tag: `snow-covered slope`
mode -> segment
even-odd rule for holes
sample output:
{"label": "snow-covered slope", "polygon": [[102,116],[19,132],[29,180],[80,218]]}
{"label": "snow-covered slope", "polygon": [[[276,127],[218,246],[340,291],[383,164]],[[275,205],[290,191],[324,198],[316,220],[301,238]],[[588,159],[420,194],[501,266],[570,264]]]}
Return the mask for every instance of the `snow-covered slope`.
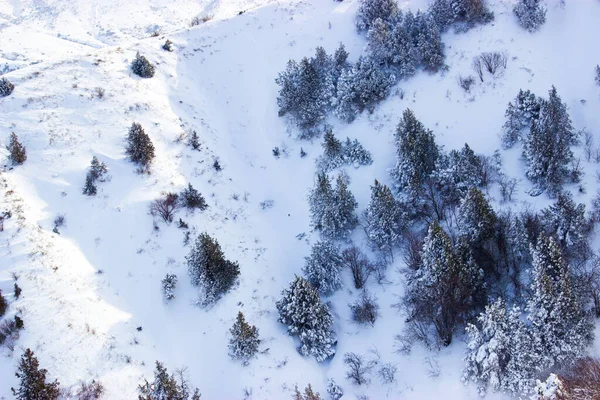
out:
{"label": "snow-covered slope", "polygon": [[[395,353],[394,336],[402,331],[403,317],[392,307],[403,290],[400,259],[388,269],[388,285],[369,284],[379,298],[382,317],[373,328],[352,324],[347,305],[359,295],[345,275],[345,288],[330,298],[338,340],[337,357],[323,365],[299,355],[278,319],[274,303],[302,265],[317,235],[310,233],[306,195],[312,185],[321,144],[295,140],[295,132],[277,115],[275,78],[289,59],[310,55],[319,44],[331,53],[342,40],[354,61],[362,51],[365,40],[353,30],[356,1],[245,1],[201,2],[133,1],[122,10],[120,2],[57,1],[0,3],[0,56],[22,67],[5,75],[17,86],[12,96],[0,100],[0,130],[4,144],[14,131],[26,145],[29,160],[22,166],[1,172],[0,210],[15,210],[0,237],[0,289],[11,294],[14,272],[23,291],[22,298],[11,303],[10,313],[21,312],[26,325],[14,352],[0,348],[0,396],[9,397],[20,349],[30,347],[63,388],[94,378],[105,383],[107,399],[135,399],[142,376],[150,377],[156,359],[172,370],[185,366],[191,382],[209,399],[243,398],[243,389],[251,390],[253,399],[288,399],[295,384],[302,388],[309,383],[324,395],[327,378],[334,378],[350,399],[366,393],[373,399],[476,398],[476,390],[461,383],[463,345],[459,340],[437,354],[417,348],[408,356]],[[522,87],[543,96],[553,83],[569,107],[575,127],[597,131],[600,126],[599,89],[593,85],[593,68],[598,62],[592,40],[599,35],[600,3],[590,0],[571,2],[562,8],[557,1],[549,0],[548,22],[534,35],[518,28],[508,1],[494,2],[495,22],[462,34],[445,34],[449,71],[433,76],[422,72],[398,86],[398,91],[371,115],[363,115],[350,125],[331,120],[338,137],[358,138],[374,157],[373,166],[348,170],[360,211],[367,205],[372,179],[388,180],[387,169],[394,164],[393,131],[402,111],[409,106],[447,148],[457,148],[468,142],[476,151],[489,154],[500,147],[499,136],[506,105]],[[209,209],[193,214],[177,213],[197,234],[206,231],[218,239],[227,257],[240,262],[241,284],[208,311],[193,305],[196,291],[188,281],[182,230],[158,221],[156,231],[147,205],[163,191],[180,191],[189,181],[207,198]],[[370,385],[357,388],[345,379],[342,355],[349,350],[398,365],[397,383],[384,385],[374,376]],[[264,353],[245,367],[227,357],[227,333],[239,309],[260,331]],[[510,57],[505,75],[475,88],[469,96],[458,87],[457,76],[470,74],[472,57],[488,50],[505,50]],[[141,123],[154,142],[157,156],[150,175],[139,175],[124,156],[124,137],[133,121]],[[94,155],[109,166],[111,181],[99,184],[99,194],[91,199],[81,194],[87,166]],[[550,201],[544,197],[529,198],[517,149],[502,153],[508,172],[523,180],[516,199],[544,206]],[[137,50],[157,65],[154,79],[140,79],[128,67]],[[165,303],[159,283],[167,271],[180,276],[175,300]],[[585,163],[587,195],[577,195],[585,201],[596,192],[595,165]],[[203,146],[196,152],[179,139],[191,130],[198,131]],[[190,29],[186,27],[192,16],[214,14],[215,20]],[[66,226],[52,233],[55,215],[66,215]],[[429,361],[440,364],[439,377],[428,377]],[[425,7],[428,1],[401,1],[402,7]],[[275,160],[270,150],[277,145],[289,154]],[[168,53],[160,48],[168,37],[176,50]],[[263,211],[260,201],[274,200],[274,208]],[[363,232],[355,230],[353,240],[364,245]],[[217,157],[224,169],[216,173],[211,164]],[[147,38],[157,26],[164,35]],[[302,146],[309,157],[298,156]],[[102,99],[95,88],[105,89]]]}

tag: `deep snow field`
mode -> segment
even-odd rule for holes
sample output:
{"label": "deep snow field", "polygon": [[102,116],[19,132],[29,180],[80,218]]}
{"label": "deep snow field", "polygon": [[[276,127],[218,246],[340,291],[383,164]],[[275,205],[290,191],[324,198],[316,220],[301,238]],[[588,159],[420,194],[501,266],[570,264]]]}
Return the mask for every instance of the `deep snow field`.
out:
{"label": "deep snow field", "polygon": [[[0,210],[14,210],[0,237],[0,289],[10,297],[9,316],[20,311],[25,325],[14,352],[0,347],[0,398],[12,398],[9,388],[17,383],[14,372],[23,348],[32,348],[49,375],[67,389],[81,380],[99,379],[106,388],[105,399],[135,399],[142,377],[151,378],[155,360],[162,361],[171,372],[185,366],[192,385],[200,389],[203,399],[242,399],[246,388],[254,399],[289,399],[295,384],[302,388],[309,383],[324,396],[328,378],[333,378],[345,391],[344,400],[366,394],[372,399],[475,399],[477,390],[460,382],[464,344],[459,335],[450,347],[434,353],[417,346],[410,355],[397,354],[393,337],[402,331],[404,319],[393,306],[403,292],[402,257],[387,269],[387,284],[369,283],[369,289],[379,297],[381,316],[373,328],[352,323],[348,306],[359,294],[344,270],[345,287],[329,298],[338,339],[337,356],[322,364],[296,353],[296,342],[277,321],[276,300],[301,267],[318,235],[310,230],[307,195],[316,174],[315,160],[321,153],[320,138],[310,142],[296,139],[296,130],[277,115],[275,78],[289,59],[312,55],[317,45],[331,53],[342,41],[354,62],[363,51],[366,39],[354,30],[357,1],[305,0],[166,0],[118,2],[113,0],[0,0],[0,71],[16,85],[13,95],[0,99],[0,165],[6,164],[8,136],[15,131],[28,151],[26,164],[0,173]],[[373,166],[346,169],[361,213],[368,203],[373,179],[389,183],[388,169],[395,164],[394,131],[403,110],[410,107],[447,150],[468,144],[477,152],[491,155],[500,145],[505,108],[522,87],[544,97],[553,83],[568,108],[575,128],[591,130],[600,144],[600,89],[593,81],[594,66],[599,63],[600,3],[596,0],[547,0],[548,21],[533,35],[519,27],[512,13],[513,0],[489,1],[497,19],[463,34],[445,33],[448,72],[432,75],[422,72],[392,89],[395,93],[371,114],[364,113],[349,125],[330,116],[337,138],[357,138],[373,155]],[[195,305],[196,290],[188,280],[183,230],[159,221],[156,232],[147,205],[164,191],[178,192],[189,182],[205,196],[210,208],[202,212],[176,214],[193,227],[192,239],[205,230],[219,240],[228,259],[240,261],[240,285],[207,311]],[[398,365],[397,383],[385,385],[374,376],[369,386],[354,386],[346,379],[342,355],[349,350]],[[239,309],[259,329],[264,352],[245,367],[227,356],[228,332]],[[467,95],[457,84],[458,75],[469,75],[474,55],[491,50],[507,51],[509,59],[505,75],[477,86]],[[141,123],[157,149],[151,175],[139,175],[125,157],[125,136],[133,121]],[[552,203],[545,195],[531,198],[518,148],[501,152],[506,171],[521,180],[513,208],[526,201],[538,209]],[[81,192],[92,155],[107,163],[112,180],[99,184],[97,197],[82,196]],[[596,177],[597,164],[584,162],[586,195],[571,187],[577,201],[589,203],[599,187]],[[128,67],[138,50],[157,66],[153,79],[140,79]],[[179,275],[175,300],[165,302],[160,281],[168,271]],[[192,130],[198,131],[203,146],[195,152],[178,138]],[[212,15],[214,19],[189,29],[189,21],[195,15]],[[14,273],[24,292],[18,301],[11,301]],[[51,231],[56,214],[67,216],[59,236]],[[402,8],[426,8],[428,0],[400,1]],[[353,241],[367,248],[361,228],[354,230]],[[289,153],[276,160],[270,150],[277,145]],[[173,53],[160,49],[167,37],[175,44]],[[430,364],[439,364],[439,376],[430,376]],[[224,169],[216,173],[211,164],[217,157]],[[261,201],[274,200],[272,209],[262,210]],[[106,91],[103,98],[96,96],[98,86]],[[503,395],[490,393],[488,399],[503,399]],[[301,146],[309,156],[298,156]]]}

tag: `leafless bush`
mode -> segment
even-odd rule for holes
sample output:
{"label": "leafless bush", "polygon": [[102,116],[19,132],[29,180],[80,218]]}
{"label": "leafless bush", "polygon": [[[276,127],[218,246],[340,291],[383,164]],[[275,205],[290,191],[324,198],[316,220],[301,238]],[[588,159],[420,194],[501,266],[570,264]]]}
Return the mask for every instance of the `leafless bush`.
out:
{"label": "leafless bush", "polygon": [[343,361],[348,366],[348,370],[346,372],[346,376],[349,380],[355,384],[359,385],[368,384],[370,380],[367,375],[369,374],[373,366],[366,362],[363,357],[355,353],[345,353]]}
{"label": "leafless bush", "polygon": [[357,246],[353,246],[342,251],[342,258],[343,266],[348,268],[351,272],[356,290],[357,289],[361,289],[366,283],[370,274],[373,272],[373,266]]}
{"label": "leafless bush", "polygon": [[175,213],[178,207],[179,203],[179,195],[175,193],[166,193],[163,197],[155,200],[151,203],[150,208],[151,215],[155,216],[157,215],[161,217],[164,221],[168,223],[172,222]]}
{"label": "leafless bush", "polygon": [[583,148],[584,146],[584,153],[585,157],[588,162],[592,159],[593,150],[594,138],[592,133],[584,129],[582,132],[582,135],[584,139]]}
{"label": "leafless bush", "polygon": [[77,400],[96,400],[101,398],[105,390],[102,383],[94,380],[93,379],[90,383],[80,382],[79,386],[76,393]]}
{"label": "leafless bush", "polygon": [[391,363],[387,363],[382,365],[379,369],[377,373],[382,382],[388,384],[395,382],[397,369],[396,365]]}
{"label": "leafless bush", "polygon": [[574,159],[571,162],[571,169],[569,173],[569,177],[572,183],[577,183],[581,181],[581,178],[583,174],[583,168],[581,164],[581,160],[579,157]]}
{"label": "leafless bush", "polygon": [[475,82],[475,78],[471,75],[467,76],[468,77],[463,77],[459,75],[458,80],[459,85],[465,92],[470,93],[471,88]]}
{"label": "leafless bush", "polygon": [[480,57],[476,57],[473,61],[472,66],[473,70],[475,71],[481,82],[484,82],[483,75],[484,70],[483,63]]}
{"label": "leafless bush", "polygon": [[260,206],[262,210],[266,210],[271,209],[274,205],[274,200],[268,199],[259,203]]}
{"label": "leafless bush", "polygon": [[505,52],[484,52],[475,58],[473,62],[472,66],[482,83],[484,81],[483,76],[485,70],[494,77],[501,74],[507,67],[507,63],[508,57]]}
{"label": "leafless bush", "polygon": [[55,217],[54,222],[55,229],[63,226],[66,224],[66,218],[64,214],[59,214]]}
{"label": "leafless bush", "polygon": [[378,315],[379,306],[377,302],[377,299],[370,294],[365,290],[363,290],[359,299],[354,303],[350,305],[352,312],[352,317],[354,321],[362,324],[369,323],[373,327],[379,314]]}
{"label": "leafless bush", "polygon": [[440,374],[440,369],[439,364],[437,359],[431,356],[425,358],[424,363],[426,365],[428,376],[431,378],[435,378],[439,376]]}
{"label": "leafless bush", "polygon": [[600,360],[595,358],[587,357],[581,359],[575,363],[571,369],[559,375],[562,388],[561,393],[557,397],[558,400],[577,400],[600,399]]}
{"label": "leafless bush", "polygon": [[499,179],[500,191],[503,201],[511,201],[514,193],[517,187],[519,182],[517,178],[511,178],[506,175],[502,174]]}
{"label": "leafless bush", "polygon": [[415,233],[408,231],[404,233],[404,236],[402,258],[405,263],[410,269],[414,270],[418,269],[421,264],[421,255],[423,244],[423,237],[419,233]]}
{"label": "leafless bush", "polygon": [[196,26],[202,24],[200,23],[205,23],[211,20],[214,17],[211,15],[207,15],[200,17],[199,15],[191,19],[190,26],[191,27]]}
{"label": "leafless bush", "polygon": [[23,328],[23,323],[22,319],[17,316],[13,319],[6,319],[0,323],[0,346],[4,345],[10,349],[11,351],[14,350],[14,345],[19,337],[19,330]]}
{"label": "leafless bush", "polygon": [[95,95],[95,96],[99,98],[99,99],[103,99],[105,95],[105,89],[101,87],[97,87],[94,89]]}

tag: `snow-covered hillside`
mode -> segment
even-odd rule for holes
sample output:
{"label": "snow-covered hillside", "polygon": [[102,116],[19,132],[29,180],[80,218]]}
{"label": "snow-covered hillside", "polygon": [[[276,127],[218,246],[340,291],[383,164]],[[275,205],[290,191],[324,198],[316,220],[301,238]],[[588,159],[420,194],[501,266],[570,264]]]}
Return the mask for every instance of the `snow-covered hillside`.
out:
{"label": "snow-covered hillside", "polygon": [[[24,1],[0,2],[0,71],[16,85],[13,94],[0,100],[1,163],[8,165],[0,174],[0,211],[13,210],[0,235],[0,288],[10,301],[9,316],[19,312],[25,324],[14,350],[0,347],[0,397],[11,398],[10,388],[18,383],[14,372],[23,349],[32,348],[51,378],[58,378],[63,389],[93,378],[104,383],[107,399],[135,399],[143,377],[150,378],[157,359],[172,371],[186,366],[190,381],[206,399],[240,399],[246,389],[253,399],[288,399],[296,383],[301,389],[309,383],[324,396],[329,378],[344,388],[345,398],[398,399],[476,399],[477,389],[461,383],[464,344],[460,339],[438,352],[415,347],[410,356],[396,353],[394,337],[403,330],[404,318],[393,306],[404,291],[401,256],[387,269],[387,284],[368,283],[379,299],[381,316],[373,328],[352,323],[348,305],[360,295],[344,270],[344,288],[329,298],[338,340],[336,358],[321,364],[296,352],[297,343],[277,321],[276,300],[301,269],[318,235],[310,230],[307,195],[315,180],[315,160],[322,152],[320,141],[297,140],[295,129],[278,116],[276,77],[289,60],[311,55],[317,45],[331,52],[343,41],[352,61],[364,52],[365,38],[354,30],[357,1],[260,0],[218,1]],[[600,130],[600,88],[593,85],[593,67],[600,61],[594,43],[600,32],[600,2],[591,0],[570,1],[563,7],[558,0],[548,0],[548,21],[536,34],[520,29],[512,13],[513,0],[490,1],[496,20],[462,34],[444,33],[449,70],[438,74],[419,73],[393,88],[394,95],[349,125],[330,117],[336,136],[356,138],[374,155],[372,166],[347,169],[361,213],[368,204],[372,180],[389,181],[388,169],[395,164],[393,133],[403,110],[410,107],[447,150],[469,144],[476,152],[490,155],[501,146],[499,137],[507,104],[522,87],[544,96],[553,84],[567,104],[575,129]],[[190,183],[207,198],[208,210],[190,213],[180,209],[176,216],[189,224],[192,240],[203,231],[218,239],[227,258],[240,262],[240,284],[208,311],[195,305],[197,290],[188,281],[183,229],[151,217],[148,205],[163,192],[178,192]],[[260,330],[262,353],[246,367],[227,356],[228,332],[239,310]],[[355,386],[346,379],[342,355],[350,350],[398,367],[396,383],[382,385],[375,375],[369,385]],[[476,86],[469,95],[457,85],[457,76],[471,74],[471,60],[482,51],[506,51],[509,57],[505,75]],[[138,174],[125,156],[125,137],[133,121],[142,124],[157,149],[151,175]],[[530,197],[518,148],[501,152],[506,170],[520,180],[514,208],[526,201],[538,209],[552,203],[548,196]],[[82,195],[87,166],[94,155],[107,164],[111,180],[100,184],[94,198]],[[24,165],[9,169],[5,147],[13,131],[26,146],[28,158]],[[577,200],[589,203],[599,187],[594,163],[583,161],[586,194],[571,188]],[[138,78],[128,67],[138,51],[156,65],[153,79]],[[179,275],[174,301],[165,302],[160,283],[166,272]],[[202,146],[197,152],[185,144],[190,131],[198,132]],[[428,6],[428,0],[405,0],[399,5],[414,10]],[[214,19],[189,29],[189,21],[196,15],[213,15]],[[354,230],[353,242],[368,247],[362,229]],[[11,296],[15,275],[23,292],[17,301]],[[66,224],[53,234],[55,216],[65,214]],[[167,38],[173,42],[173,53],[160,48]],[[272,156],[275,145],[285,152],[279,159]],[[270,210],[260,206],[266,199],[274,202]],[[505,396],[491,393],[487,398],[500,400]],[[217,158],[223,170],[212,168]],[[309,156],[300,158],[301,147]]]}

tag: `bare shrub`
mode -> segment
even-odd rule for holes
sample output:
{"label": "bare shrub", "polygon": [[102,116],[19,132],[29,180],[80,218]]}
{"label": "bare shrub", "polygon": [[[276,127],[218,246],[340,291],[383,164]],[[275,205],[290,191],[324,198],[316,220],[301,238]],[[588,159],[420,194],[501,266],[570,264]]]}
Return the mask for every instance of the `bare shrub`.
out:
{"label": "bare shrub", "polygon": [[342,251],[342,262],[344,267],[348,268],[351,272],[354,283],[356,289],[361,289],[366,283],[370,274],[373,272],[373,266],[357,246],[353,246]]}
{"label": "bare shrub", "polygon": [[584,139],[583,144],[585,157],[588,162],[591,160],[593,152],[594,138],[592,133],[584,129],[582,132],[582,135]]}
{"label": "bare shrub", "polygon": [[494,77],[499,75],[506,69],[507,65],[508,55],[504,52],[486,52],[482,53],[474,59],[472,66],[482,83],[484,81],[483,76],[485,70]]}
{"label": "bare shrub", "polygon": [[354,321],[362,324],[369,323],[373,327],[379,314],[378,315],[379,306],[377,302],[377,299],[370,294],[365,290],[363,290],[359,299],[354,303],[350,305],[352,313],[352,317]]}
{"label": "bare shrub", "polygon": [[408,231],[406,231],[403,236],[404,236],[402,256],[403,260],[408,268],[413,270],[417,270],[421,264],[421,255],[423,244],[423,238],[421,234]]}
{"label": "bare shrub", "polygon": [[473,70],[475,71],[481,82],[484,82],[483,75],[484,69],[482,61],[480,57],[476,57],[473,61],[472,66]]}
{"label": "bare shrub", "polygon": [[348,368],[346,372],[346,376],[349,380],[355,384],[359,385],[368,384],[370,380],[367,375],[369,374],[373,366],[366,362],[362,356],[352,352],[344,354],[344,364],[346,364]]}
{"label": "bare shrub", "polygon": [[397,367],[395,364],[389,363],[387,363],[382,365],[379,369],[377,373],[382,382],[386,384],[394,383],[396,379]]}
{"label": "bare shrub", "polygon": [[97,98],[102,99],[105,97],[105,89],[101,87],[97,87],[94,89],[95,97],[99,97]]}
{"label": "bare shrub", "polygon": [[89,383],[85,382],[80,382],[79,386],[76,392],[76,396],[78,400],[97,400],[101,398],[105,390],[102,383],[94,380]]}
{"label": "bare shrub", "polygon": [[175,193],[166,193],[164,197],[154,200],[150,205],[150,209],[151,215],[155,216],[157,215],[161,217],[164,221],[168,223],[172,222],[175,213],[178,207],[179,203],[179,195]]}
{"label": "bare shrub", "polygon": [[439,376],[440,374],[440,369],[438,359],[431,356],[425,358],[424,363],[427,369],[428,376],[431,378],[435,378]]}
{"label": "bare shrub", "polygon": [[506,175],[502,174],[499,180],[500,191],[503,201],[512,201],[513,195],[517,187],[519,182],[517,178],[511,178]]}
{"label": "bare shrub", "polygon": [[595,358],[585,357],[576,362],[571,369],[559,375],[562,389],[558,395],[556,400],[581,400],[596,399],[600,398],[600,360]]}
{"label": "bare shrub", "polygon": [[458,81],[459,85],[465,92],[470,93],[471,88],[475,82],[475,78],[471,75],[470,75],[466,77],[458,76]]}
{"label": "bare shrub", "polygon": [[9,349],[13,350],[15,343],[19,337],[19,330],[23,328],[23,322],[21,318],[15,315],[15,318],[11,320],[10,319],[6,319],[0,323],[0,345],[6,345]]}

